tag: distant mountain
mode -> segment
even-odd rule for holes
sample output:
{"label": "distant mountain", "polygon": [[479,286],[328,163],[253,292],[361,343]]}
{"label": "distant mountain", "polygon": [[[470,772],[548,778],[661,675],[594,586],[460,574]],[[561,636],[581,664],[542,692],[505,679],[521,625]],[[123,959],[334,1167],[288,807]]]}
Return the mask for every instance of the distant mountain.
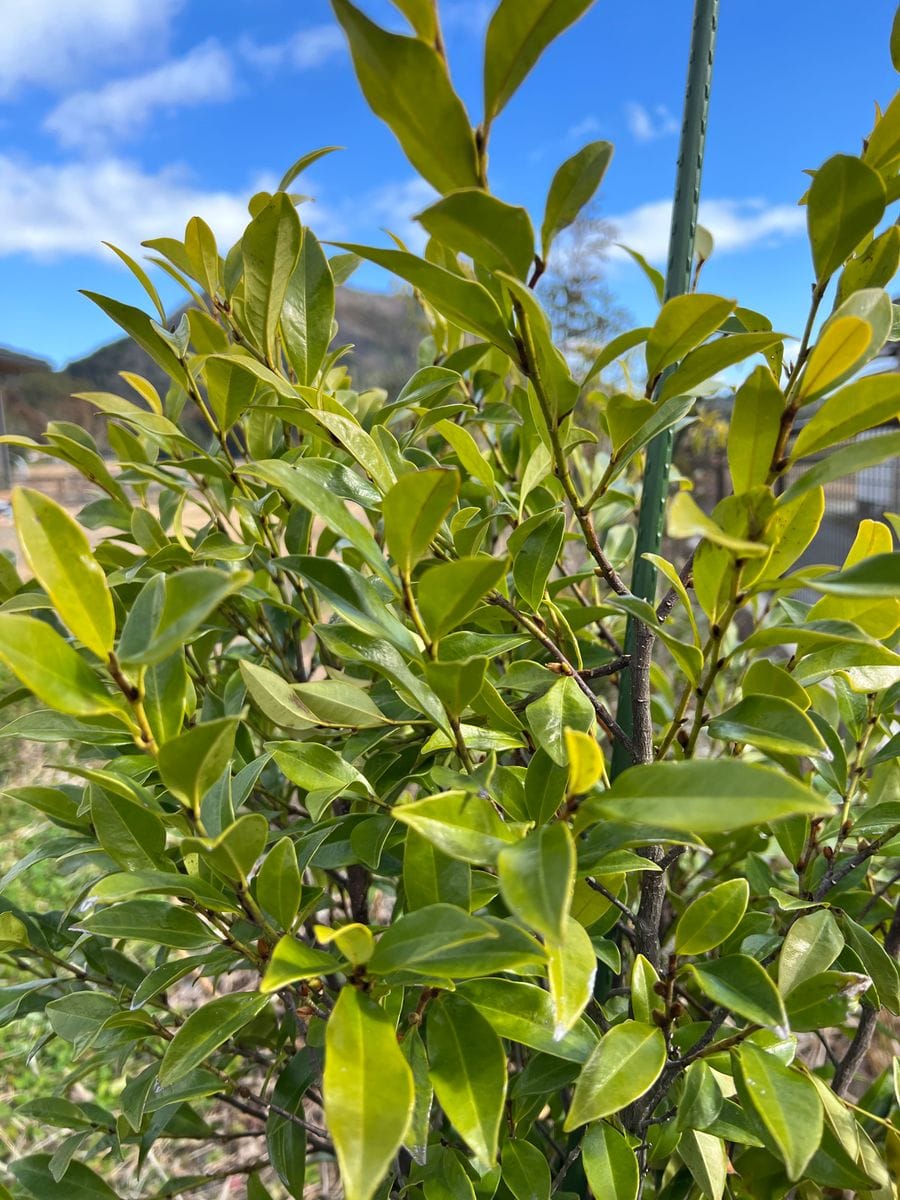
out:
{"label": "distant mountain", "polygon": [[[102,437],[103,422],[92,407],[73,397],[73,392],[104,391],[127,394],[119,373],[124,371],[142,375],[164,392],[169,381],[142,349],[126,337],[108,344],[80,359],[72,361],[62,371],[53,371],[45,360],[0,348],[0,386],[5,390],[7,432],[38,438],[49,421],[70,421],[86,427],[95,437]],[[367,293],[344,287],[336,293],[336,315],[339,327],[335,345],[352,344],[354,348],[347,360],[358,387],[380,386],[393,396],[415,371],[417,348],[426,328],[410,295]]]}

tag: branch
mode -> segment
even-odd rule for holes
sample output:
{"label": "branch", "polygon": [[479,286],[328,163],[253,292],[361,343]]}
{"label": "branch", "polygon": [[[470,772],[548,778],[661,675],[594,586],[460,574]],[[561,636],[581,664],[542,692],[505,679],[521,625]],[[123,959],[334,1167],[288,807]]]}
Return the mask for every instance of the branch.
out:
{"label": "branch", "polygon": [[633,752],[631,740],[606,707],[593,692],[576,668],[563,652],[537,624],[515,607],[508,599],[496,591],[487,595],[487,601],[502,608],[551,654],[556,661],[563,668],[562,673],[571,676],[593,707],[598,721],[609,737],[619,740],[631,755]]}

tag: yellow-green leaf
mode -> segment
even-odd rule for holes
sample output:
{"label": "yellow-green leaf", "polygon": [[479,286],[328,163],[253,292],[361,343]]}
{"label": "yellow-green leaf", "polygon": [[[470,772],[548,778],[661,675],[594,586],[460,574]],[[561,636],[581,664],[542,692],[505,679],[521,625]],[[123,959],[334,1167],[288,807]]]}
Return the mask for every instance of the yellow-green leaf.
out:
{"label": "yellow-green leaf", "polygon": [[20,487],[13,490],[12,502],[17,532],[25,558],[35,576],[44,588],[61,620],[75,637],[105,661],[113,648],[115,636],[115,617],[111,593],[104,573],[92,551],[86,534],[71,516],[56,502],[34,490]]}
{"label": "yellow-green leaf", "polygon": [[343,987],[326,1026],[323,1101],[327,1126],[333,1140],[346,1200],[371,1200],[404,1138],[414,1108],[414,1085],[412,1072],[399,1047],[393,1022],[373,1000],[350,986]]}
{"label": "yellow-green leaf", "polygon": [[627,1019],[604,1035],[585,1064],[578,1078],[564,1128],[567,1132],[621,1110],[644,1094],[661,1074],[666,1061],[666,1047],[665,1038],[660,1028]]}

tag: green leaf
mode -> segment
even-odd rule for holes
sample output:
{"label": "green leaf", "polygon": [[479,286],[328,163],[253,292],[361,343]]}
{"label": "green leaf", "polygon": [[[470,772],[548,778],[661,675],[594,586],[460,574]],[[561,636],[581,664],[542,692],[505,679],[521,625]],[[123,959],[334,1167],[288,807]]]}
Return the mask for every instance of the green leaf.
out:
{"label": "green leaf", "polygon": [[244,312],[247,328],[269,364],[274,366],[276,336],[287,289],[300,255],[302,230],[293,202],[287,194],[279,192],[256,214],[244,233],[241,244],[244,276]]}
{"label": "green leaf", "polygon": [[713,544],[724,548],[741,557],[766,557],[769,547],[761,542],[753,542],[729,533],[713,519],[705,514],[687,491],[679,491],[668,505],[667,531],[670,537],[679,539],[700,537]]}
{"label": "green leaf", "polygon": [[159,1085],[166,1086],[178,1082],[206,1060],[212,1052],[232,1037],[259,1014],[268,1003],[268,997],[252,993],[237,992],[218,997],[190,1013],[166,1047],[159,1070]]}
{"label": "green leaf", "polygon": [[639,1189],[640,1171],[636,1156],[625,1135],[603,1121],[592,1124],[585,1134],[582,1143],[582,1159],[588,1183],[595,1196],[610,1200],[637,1200]]}
{"label": "green leaf", "polygon": [[900,454],[900,431],[859,440],[823,458],[793,481],[782,495],[780,504],[788,504],[813,489],[877,465]]}
{"label": "green leaf", "polygon": [[484,107],[486,124],[490,125],[529,73],[547,46],[587,11],[594,0],[501,0],[491,20],[486,37],[484,61]]}
{"label": "green leaf", "polygon": [[824,754],[826,750],[825,742],[808,716],[792,702],[775,695],[755,695],[751,694],[711,720],[707,728],[709,736],[716,739],[750,744],[765,752],[813,756]]}
{"label": "green leaf", "polygon": [[700,1192],[710,1200],[722,1200],[726,1184],[728,1168],[728,1158],[724,1142],[719,1138],[709,1133],[688,1128],[682,1135],[678,1145],[678,1153],[688,1168]]}
{"label": "green leaf", "polygon": [[490,490],[495,490],[495,477],[492,465],[481,449],[473,436],[467,429],[448,420],[440,420],[434,428],[440,433],[452,448],[461,465],[468,474],[479,480]]}
{"label": "green leaf", "polygon": [[613,155],[613,145],[606,141],[596,141],[585,146],[560,165],[553,178],[547,197],[541,234],[542,257],[546,262],[553,241],[558,234],[573,223],[582,209],[591,199],[599,187]]}
{"label": "green leaf", "polygon": [[[483,657],[448,662],[430,661],[425,664],[424,671],[425,677],[429,685],[452,716],[458,717],[478,695],[483,687],[488,660]],[[439,738],[445,735],[437,734]]]}
{"label": "green leaf", "polygon": [[593,707],[572,676],[565,676],[556,682],[537,700],[526,707],[526,715],[532,734],[540,746],[558,766],[567,767],[568,763],[565,730],[571,728],[585,733],[592,727],[594,719]]}
{"label": "green leaf", "polygon": [[298,384],[312,385],[325,359],[332,337],[335,286],[330,267],[318,241],[309,229],[305,229],[297,263],[287,283],[281,311],[281,329],[285,351]]}
{"label": "green leaf", "polygon": [[329,529],[348,540],[359,552],[369,567],[390,585],[392,581],[381,551],[370,532],[350,513],[341,497],[335,494],[329,480],[314,462],[301,460],[294,464],[274,459],[254,463],[241,468],[242,472],[251,477],[260,479],[276,488],[286,499],[300,505],[323,522]]}
{"label": "green leaf", "polygon": [[53,500],[32,489],[18,487],[13,490],[12,503],[17,532],[25,558],[32,572],[44,588],[61,620],[84,645],[105,661],[113,647],[115,636],[115,618],[111,593],[104,574],[91,549],[87,536],[71,516]]}
{"label": "green leaf", "polygon": [[900,1014],[900,974],[895,963],[880,942],[865,928],[843,912],[841,919],[848,946],[858,957],[867,975],[871,978],[878,997],[879,1003],[895,1016]]}
{"label": "green leaf", "polygon": [[415,1101],[413,1114],[403,1142],[418,1165],[425,1165],[428,1154],[428,1144],[431,1126],[431,1112],[434,1094],[428,1071],[428,1063],[425,1047],[418,1028],[412,1027],[407,1032],[402,1044],[402,1051],[412,1071],[415,1088]]}
{"label": "green leaf", "polygon": [[403,888],[406,912],[410,912],[437,903],[449,903],[469,912],[471,899],[471,872],[469,866],[445,854],[424,837],[409,826],[405,842],[403,860]]}
{"label": "green leaf", "polygon": [[164,901],[137,899],[110,906],[87,917],[81,923],[89,932],[113,938],[124,938],[182,949],[198,949],[212,945],[217,941],[216,934],[193,913]]}
{"label": "green leaf", "polygon": [[530,1142],[519,1139],[511,1139],[504,1144],[501,1158],[503,1182],[512,1194],[515,1200],[550,1200],[552,1180],[549,1165],[543,1152]]}
{"label": "green leaf", "polygon": [[720,372],[754,354],[760,353],[783,341],[784,335],[774,332],[765,331],[731,334],[699,347],[686,356],[679,366],[665,379],[659,390],[657,400],[662,402],[673,396],[695,392],[701,385],[714,378]]}
{"label": "green leaf", "polygon": [[127,871],[155,870],[160,866],[166,846],[166,830],[160,818],[146,807],[133,801],[95,787],[90,789],[90,809],[91,821],[99,843],[116,864]]}
{"label": "green leaf", "polygon": [[734,1078],[741,1104],[768,1149],[783,1162],[789,1178],[793,1181],[799,1180],[822,1138],[823,1124],[822,1104],[814,1085],[799,1071],[783,1065],[778,1058],[746,1041],[733,1056]]}
{"label": "green leaf", "polygon": [[828,447],[850,439],[858,433],[892,421],[900,414],[900,380],[892,373],[867,376],[852,383],[828,397],[806,425],[800,430],[791,452],[791,458],[795,461]]}
{"label": "green leaf", "polygon": [[729,426],[727,454],[735,494],[739,494],[765,482],[770,472],[780,430],[781,417],[785,406],[785,398],[768,366],[761,365],[755,368],[735,394],[731,421]]}
{"label": "green leaf", "polygon": [[131,606],[120,637],[116,653],[123,664],[153,665],[162,661],[181,648],[227,597],[244,587],[251,577],[250,573],[241,571],[232,573],[209,567],[189,567],[171,574],[153,576],[142,589]]}
{"label": "green leaf", "polygon": [[810,581],[809,586],[824,593],[838,596],[856,598],[900,598],[900,553],[891,552],[872,555],[838,572],[820,576]]}
{"label": "green leaf", "polygon": [[717,330],[734,310],[737,303],[716,296],[695,293],[675,297],[664,304],[649,334],[646,345],[646,360],[648,379],[655,379],[667,367],[677,362]]}
{"label": "green leaf", "polygon": [[499,584],[506,572],[506,559],[485,557],[466,557],[432,567],[422,574],[418,588],[418,605],[427,630],[435,642],[461,624],[476,607],[485,595]]}
{"label": "green leaf", "polygon": [[587,792],[606,775],[605,762],[601,748],[594,737],[579,730],[565,728],[564,734],[569,770],[568,793],[577,796]]}
{"label": "green leaf", "polygon": [[377,587],[362,573],[334,559],[320,556],[304,555],[292,559],[298,574],[315,589],[340,616],[360,630],[376,638],[383,637],[410,656],[417,655],[419,647],[411,633],[387,607]]}
{"label": "green leaf", "polygon": [[816,171],[807,196],[807,225],[817,279],[821,286],[843,264],[858,244],[881,221],[886,201],[885,186],[877,172],[857,157],[845,155],[834,155]]}
{"label": "green leaf", "polygon": [[844,944],[844,939],[833,915],[826,909],[820,909],[813,913],[799,917],[789,928],[781,948],[778,963],[778,986],[784,996],[803,981],[828,969],[836,959]]}
{"label": "green leaf", "polygon": [[459,984],[457,991],[485,1017],[500,1036],[552,1056],[569,1061],[583,1063],[597,1044],[596,1035],[583,1019],[576,1021],[572,1029],[561,1038],[556,1038],[556,1019],[550,995],[544,989],[529,983],[492,977]]}
{"label": "green leaf", "polygon": [[406,17],[419,37],[428,42],[434,42],[437,31],[436,9],[433,0],[394,0],[395,5]]}
{"label": "green leaf", "polygon": [[693,977],[703,993],[717,1004],[753,1023],[777,1029],[787,1029],[787,1019],[782,1000],[775,985],[759,962],[747,955],[735,954],[700,963],[690,964],[685,971]]}
{"label": "green leaf", "polygon": [[437,903],[401,916],[379,938],[368,966],[371,973],[384,975],[405,969],[425,974],[445,975],[440,968],[440,956],[456,947],[486,937],[494,939],[496,934],[488,922],[471,916],[450,904]]}
{"label": "green leaf", "polygon": [[[452,88],[444,62],[433,46],[419,39],[392,34],[375,25],[348,0],[332,0],[333,7],[348,39],[358,80],[371,110],[389,126],[412,164],[421,175],[441,193],[480,185],[475,139],[463,104]],[[440,130],[440,138],[435,138],[435,130]]]}
{"label": "green leaf", "polygon": [[827,802],[797,781],[773,769],[743,762],[716,760],[696,760],[688,762],[669,762],[634,767],[621,774],[604,796],[590,802],[599,815],[628,823],[652,824],[682,832],[717,833],[760,824],[797,813],[821,814],[828,811]]}
{"label": "green leaf", "polygon": [[228,767],[233,750],[237,723],[236,718],[224,718],[200,724],[166,743],[160,750],[158,762],[161,779],[170,792],[194,811],[198,811],[202,798]]}
{"label": "green leaf", "polygon": [[338,243],[340,247],[378,265],[404,280],[421,293],[442,315],[465,331],[481,336],[517,360],[517,349],[496,301],[481,284],[403,251],[368,247],[356,244]]}
{"label": "green leaf", "polygon": [[746,879],[733,879],[715,886],[691,902],[678,921],[675,931],[675,946],[677,954],[690,955],[699,955],[715,948],[728,939],[740,923],[746,911],[750,892],[749,885]]}
{"label": "green leaf", "polygon": [[56,1180],[50,1170],[51,1156],[46,1154],[35,1154],[9,1162],[8,1169],[19,1184],[38,1200],[117,1200],[117,1194],[96,1174],[81,1162],[72,1161],[61,1179]]}
{"label": "green leaf", "polygon": [[436,468],[411,472],[401,476],[384,498],[382,507],[385,541],[401,575],[408,575],[412,569],[428,552],[445,518],[457,499],[460,483],[459,474],[454,470]]}
{"label": "green leaf", "polygon": [[96,1039],[108,1018],[117,1011],[117,1004],[113,997],[94,991],[76,991],[52,1001],[47,1005],[46,1010],[50,1025],[56,1035],[73,1044],[76,1051],[80,1053],[90,1047]]}
{"label": "green leaf", "polygon": [[626,331],[611,339],[593,362],[583,382],[583,387],[587,387],[590,382],[608,366],[623,354],[629,350],[645,341],[650,331],[648,326]]}
{"label": "green leaf", "polygon": [[426,1036],[430,1076],[437,1099],[452,1124],[486,1170],[496,1161],[500,1124],[506,1096],[507,1078],[506,1057],[499,1037],[491,1026],[472,1005],[457,995],[445,994],[428,1008]]}
{"label": "green leaf", "polygon": [[339,963],[331,954],[309,947],[292,936],[286,935],[277,942],[273,950],[263,978],[260,983],[260,989],[263,993],[268,994],[300,980],[331,974],[339,969]]}
{"label": "green leaf", "polygon": [[395,806],[391,815],[427,839],[447,855],[474,864],[493,863],[502,849],[518,840],[524,833],[524,825],[504,823],[491,802],[477,795],[462,791],[449,791],[431,797]]}
{"label": "green leaf", "polygon": [[454,252],[466,254],[478,265],[493,271],[505,271],[523,280],[527,277],[534,259],[534,233],[529,215],[524,208],[508,205],[480,188],[467,188],[447,195],[417,215],[416,219],[430,235]]}
{"label": "green leaf", "polygon": [[564,542],[566,520],[562,513],[552,513],[548,518],[531,531],[517,550],[513,558],[513,576],[517,591],[534,610],[538,609],[543,599],[548,578],[558,558]]}
{"label": "green leaf", "polygon": [[186,391],[190,388],[190,380],[186,368],[176,356],[168,342],[158,333],[151,318],[140,309],[83,289],[82,294],[92,301],[133,339],[170,378]]}
{"label": "green leaf", "polygon": [[569,1131],[621,1110],[644,1094],[661,1074],[666,1061],[666,1044],[662,1029],[629,1019],[611,1028],[602,1038],[585,1064],[576,1082],[571,1104],[563,1129]]}
{"label": "green leaf", "polygon": [[580,923],[572,917],[567,917],[563,939],[547,942],[547,973],[555,1020],[554,1037],[558,1040],[565,1036],[574,1025],[592,999],[597,965],[596,955],[591,939]]}
{"label": "green leaf", "polygon": [[126,721],[121,700],[107,692],[84,660],[49,624],[33,617],[10,613],[0,613],[0,658],[19,680],[45,704],[58,711],[76,716],[110,713]]}
{"label": "green leaf", "polygon": [[525,923],[550,939],[562,940],[566,933],[568,911],[574,886],[576,862],[574,843],[567,827],[559,821],[535,831],[522,840],[501,850],[496,861],[501,894],[509,909]]}
{"label": "green leaf", "polygon": [[265,857],[256,878],[256,897],[263,910],[272,915],[283,929],[287,930],[291,928],[299,907],[302,889],[295,848],[290,838],[285,836],[276,843]]}
{"label": "green leaf", "polygon": [[322,1088],[326,1122],[334,1143],[346,1200],[371,1200],[402,1142],[414,1110],[414,1076],[398,1045],[393,1022],[375,1002],[351,986],[343,986],[325,1029],[325,1062]]}
{"label": "green leaf", "polygon": [[269,743],[268,748],[272,750],[274,760],[282,772],[292,783],[315,795],[315,801],[311,795],[306,801],[316,820],[330,801],[352,786],[371,794],[372,789],[365,777],[336,751],[329,746],[311,742],[288,742],[284,743]]}

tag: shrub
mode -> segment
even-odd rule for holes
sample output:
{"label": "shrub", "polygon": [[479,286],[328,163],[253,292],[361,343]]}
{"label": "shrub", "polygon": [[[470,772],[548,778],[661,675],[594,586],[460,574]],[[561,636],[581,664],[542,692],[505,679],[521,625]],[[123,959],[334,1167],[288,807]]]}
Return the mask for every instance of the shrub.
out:
{"label": "shrub", "polygon": [[[599,187],[612,147],[594,142],[560,167],[549,193],[538,259],[529,215],[486,190],[489,127],[544,46],[589,4],[502,0],[487,33],[485,122],[474,132],[447,75],[435,11],[426,0],[396,0],[416,31],[404,38],[374,26],[347,0],[334,0],[365,94],[439,198],[419,217],[430,238],[424,255],[347,244],[329,259],[296,212],[293,181],[323,150],[300,159],[275,193],[254,196],[244,237],[222,257],[205,222],[149,244],[194,303],[173,330],[147,276],[131,261],[156,313],[93,297],[171,379],[166,396],[129,374],[122,395],[85,396],[107,419],[112,465],[77,428],[53,426],[41,451],[72,463],[103,492],[77,518],[28,488],[13,497],[18,533],[31,579],[3,565],[0,657],[34,701],[2,734],[56,745],[53,776],[5,796],[44,815],[52,829],[35,857],[78,872],[62,912],[0,912],[3,1022],[41,1021],[35,1061],[59,1038],[78,1054],[77,1077],[51,1077],[19,1115],[48,1146],[10,1163],[12,1188],[35,1197],[175,1196],[245,1174],[248,1197],[339,1193],[352,1200],[403,1194],[415,1200],[679,1197],[896,1196],[898,1075],[887,1014],[898,1014],[898,577],[889,524],[866,520],[842,569],[797,564],[826,514],[827,484],[897,453],[900,433],[852,438],[898,416],[900,376],[860,374],[890,335],[900,231],[876,232],[899,180],[900,99],[883,110],[860,156],[836,155],[816,170],[805,199],[815,276],[807,332],[794,352],[762,315],[698,291],[663,303],[653,326],[617,336],[577,380],[558,349],[531,287],[557,236]],[[732,401],[727,445],[733,492],[707,516],[683,489],[667,505],[672,558],[652,557],[664,593],[656,606],[629,592],[645,447],[685,421],[717,371],[761,355]],[[430,324],[419,369],[396,398],[355,390],[332,331],[334,288],[365,257],[414,287]],[[622,354],[643,351],[646,388],[603,384]],[[101,1074],[116,1102],[101,1106],[86,1088]],[[633,706],[615,716],[617,691],[627,679]]]}

